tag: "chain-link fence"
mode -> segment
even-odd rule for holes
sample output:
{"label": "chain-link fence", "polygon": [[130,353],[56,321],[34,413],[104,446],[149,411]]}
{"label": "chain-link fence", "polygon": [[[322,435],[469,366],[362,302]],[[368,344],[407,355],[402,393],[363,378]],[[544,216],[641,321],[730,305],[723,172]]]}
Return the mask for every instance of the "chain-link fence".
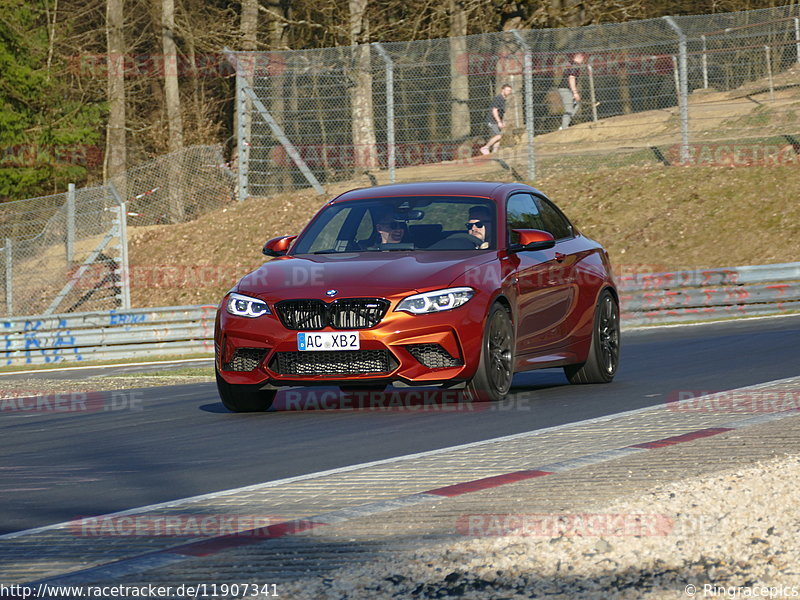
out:
{"label": "chain-link fence", "polygon": [[234,175],[224,160],[220,146],[193,146],[165,155],[138,167],[128,170],[126,179],[124,195],[127,199],[128,210],[131,215],[130,224],[137,225],[169,224],[190,221],[207,212],[221,208],[233,200]]}
{"label": "chain-link fence", "polygon": [[[320,191],[331,184],[367,175],[373,184],[407,180],[512,177],[534,180],[564,169],[585,169],[633,164],[787,160],[796,159],[797,111],[800,107],[800,9],[792,5],[771,9],[705,16],[671,17],[617,24],[547,30],[515,31],[446,39],[273,53],[232,53],[231,60],[237,65],[239,194],[243,197],[311,186]],[[511,84],[499,152],[484,155],[480,149],[492,135],[490,104],[504,83]],[[574,108],[568,77],[571,66],[577,68],[578,109],[567,124],[564,115]],[[583,52],[583,62],[573,56]]]}
{"label": "chain-link fence", "polygon": [[0,314],[10,316],[94,311],[130,307],[129,273],[127,259],[127,226],[164,224],[188,221],[233,201],[233,175],[223,159],[221,148],[213,145],[187,148],[132,169],[109,185],[77,189],[71,186],[67,193],[0,204]]}
{"label": "chain-link fence", "polygon": [[71,189],[69,193],[0,204],[3,268],[3,302],[6,315],[76,310],[83,306],[109,308],[119,305],[121,297],[119,278],[121,257],[119,227],[119,212],[110,188],[103,186],[77,190]]}

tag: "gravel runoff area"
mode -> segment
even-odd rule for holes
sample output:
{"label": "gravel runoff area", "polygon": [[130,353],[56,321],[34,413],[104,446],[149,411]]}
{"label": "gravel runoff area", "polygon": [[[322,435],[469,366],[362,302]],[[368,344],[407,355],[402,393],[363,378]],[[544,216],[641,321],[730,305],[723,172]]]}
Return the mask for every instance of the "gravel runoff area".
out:
{"label": "gravel runoff area", "polygon": [[653,488],[650,492],[597,506],[589,513],[559,522],[549,517],[538,519],[533,514],[521,521],[462,523],[465,528],[473,527],[477,537],[396,554],[392,558],[330,572],[323,578],[307,578],[280,586],[280,595],[287,598],[367,600],[397,598],[443,598],[496,599],[551,598],[556,599],[787,598],[800,597],[800,514],[797,502],[797,487],[800,480],[800,455],[789,455],[704,477],[696,477]]}
{"label": "gravel runoff area", "polygon": [[22,378],[0,377],[0,400],[20,398],[27,394],[34,396],[75,392],[96,392],[176,385],[213,382],[214,378],[213,374],[208,376],[198,375],[165,375],[139,375],[104,377],[88,377],[84,379],[48,379],[43,376]]}

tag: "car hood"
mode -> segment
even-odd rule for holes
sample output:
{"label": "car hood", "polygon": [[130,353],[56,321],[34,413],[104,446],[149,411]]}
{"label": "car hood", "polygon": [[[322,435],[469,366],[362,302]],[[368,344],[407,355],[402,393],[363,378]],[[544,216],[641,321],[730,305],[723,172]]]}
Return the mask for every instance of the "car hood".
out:
{"label": "car hood", "polygon": [[468,270],[497,258],[496,252],[454,251],[436,252],[407,252],[347,253],[326,255],[281,257],[268,262],[258,269],[243,277],[236,288],[241,293],[276,300],[302,297],[302,298],[324,297],[327,290],[337,290],[337,297],[348,297],[368,295],[388,295],[401,292],[425,291],[445,287]]}

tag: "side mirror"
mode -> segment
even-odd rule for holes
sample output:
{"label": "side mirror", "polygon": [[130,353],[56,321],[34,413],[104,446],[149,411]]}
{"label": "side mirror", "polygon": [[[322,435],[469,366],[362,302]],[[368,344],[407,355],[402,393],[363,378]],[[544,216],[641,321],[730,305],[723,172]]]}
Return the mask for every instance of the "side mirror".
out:
{"label": "side mirror", "polygon": [[513,232],[519,235],[519,242],[512,249],[518,251],[533,251],[549,249],[555,247],[555,240],[552,234],[545,231],[533,229],[514,229]]}
{"label": "side mirror", "polygon": [[297,235],[293,236],[281,236],[268,240],[263,247],[262,253],[267,256],[276,257],[285,255],[291,244],[296,239]]}

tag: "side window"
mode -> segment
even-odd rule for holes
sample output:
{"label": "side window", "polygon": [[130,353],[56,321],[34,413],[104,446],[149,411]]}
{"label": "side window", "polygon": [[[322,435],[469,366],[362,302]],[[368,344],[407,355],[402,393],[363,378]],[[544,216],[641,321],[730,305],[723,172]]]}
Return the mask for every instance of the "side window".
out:
{"label": "side window", "polygon": [[543,230],[545,229],[542,217],[538,208],[532,196],[526,193],[519,193],[511,196],[507,199],[506,216],[506,222],[508,230],[508,239],[511,244],[515,244],[519,242],[518,237],[512,230],[517,229],[536,229]]}
{"label": "side window", "polygon": [[563,214],[549,201],[541,197],[536,196],[536,200],[541,210],[541,216],[544,223],[542,229],[551,233],[556,240],[567,238],[574,237],[572,226]]}

